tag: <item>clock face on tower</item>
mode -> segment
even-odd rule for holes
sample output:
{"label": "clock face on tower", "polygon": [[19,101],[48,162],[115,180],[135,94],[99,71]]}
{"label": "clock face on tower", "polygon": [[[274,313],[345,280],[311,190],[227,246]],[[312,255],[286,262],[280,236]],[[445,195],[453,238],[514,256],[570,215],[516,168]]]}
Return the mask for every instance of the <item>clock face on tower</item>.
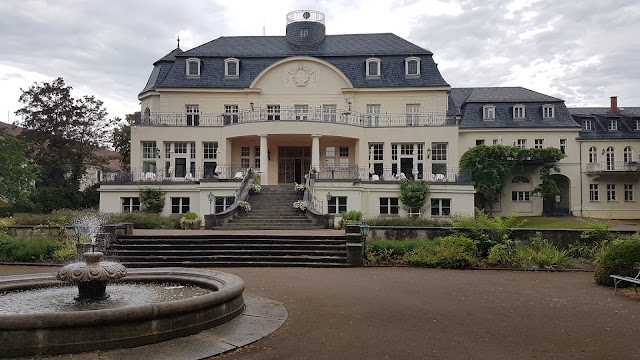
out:
{"label": "clock face on tower", "polygon": [[304,38],[308,36],[308,29],[301,29],[300,31],[300,35],[303,39]]}

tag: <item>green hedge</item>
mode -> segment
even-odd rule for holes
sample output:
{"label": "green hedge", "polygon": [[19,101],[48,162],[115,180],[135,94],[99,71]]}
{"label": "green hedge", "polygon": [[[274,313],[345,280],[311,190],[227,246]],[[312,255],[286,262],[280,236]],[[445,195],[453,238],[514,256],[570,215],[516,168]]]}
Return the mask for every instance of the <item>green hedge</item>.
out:
{"label": "green hedge", "polygon": [[452,226],[450,222],[446,220],[427,219],[419,218],[391,217],[378,217],[376,218],[366,219],[367,223],[371,226],[400,226],[423,227],[445,227]]}
{"label": "green hedge", "polygon": [[27,241],[18,241],[5,234],[0,234],[0,261],[14,262],[36,262],[49,261],[53,259],[56,252],[64,247],[64,244],[55,240],[47,238],[33,238]]}
{"label": "green hedge", "polygon": [[[594,276],[597,283],[601,285],[610,286],[614,286],[613,280],[609,275],[635,276],[638,272],[633,268],[635,262],[640,262],[640,237],[636,235],[630,239],[619,239],[612,242],[607,250],[602,253],[597,261]],[[622,287],[631,285],[629,282],[622,282],[618,285]]]}
{"label": "green hedge", "polygon": [[138,213],[118,214],[109,215],[109,223],[117,223],[122,222],[133,223],[135,229],[179,229],[181,217],[165,217],[158,215],[139,212]]}

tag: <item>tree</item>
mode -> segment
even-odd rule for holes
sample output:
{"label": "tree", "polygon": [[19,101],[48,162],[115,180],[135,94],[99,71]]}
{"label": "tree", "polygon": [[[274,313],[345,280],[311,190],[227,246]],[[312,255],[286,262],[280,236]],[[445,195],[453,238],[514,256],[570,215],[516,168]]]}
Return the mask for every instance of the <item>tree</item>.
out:
{"label": "tree", "polygon": [[131,147],[131,125],[137,123],[140,119],[141,114],[139,111],[132,114],[127,114],[124,122],[119,118],[114,119],[118,123],[118,127],[113,130],[112,139],[114,148],[121,156],[121,161],[124,168],[128,171],[130,167]]}
{"label": "tree", "polygon": [[157,188],[146,187],[140,189],[140,201],[142,206],[142,210],[146,212],[153,213],[160,213],[164,209],[165,201],[165,192]]}
{"label": "tree", "polygon": [[19,137],[28,143],[27,154],[35,163],[41,166],[42,170],[36,186],[38,190],[37,197],[46,200],[41,207],[41,211],[50,211],[57,208],[66,207],[76,208],[80,206],[81,194],[79,190],[80,182],[86,171],[88,165],[100,166],[105,160],[97,156],[96,150],[106,145],[108,137],[106,118],[107,114],[102,102],[89,95],[75,100],[71,95],[71,87],[66,85],[61,77],[50,83],[36,83],[26,90],[22,90],[19,101],[25,105],[15,113],[22,117],[21,126],[25,128]]}
{"label": "tree", "polygon": [[0,198],[7,201],[12,204],[22,206],[27,204],[30,197],[34,190],[34,184],[39,174],[39,166],[32,164],[25,156],[26,144],[22,142],[1,130],[0,131]]}
{"label": "tree", "polygon": [[461,169],[471,171],[476,190],[476,203],[480,208],[491,209],[504,190],[507,176],[517,164],[530,164],[540,167],[541,183],[534,188],[533,193],[543,197],[553,196],[559,193],[559,189],[551,175],[551,171],[561,172],[557,162],[565,156],[556,148],[532,149],[524,149],[514,146],[495,145],[491,146],[480,145],[470,149],[461,157],[460,164]]}
{"label": "tree", "polygon": [[430,189],[425,183],[412,180],[402,180],[399,185],[401,190],[400,195],[400,200],[404,208],[409,212],[420,212],[424,207],[430,193]]}

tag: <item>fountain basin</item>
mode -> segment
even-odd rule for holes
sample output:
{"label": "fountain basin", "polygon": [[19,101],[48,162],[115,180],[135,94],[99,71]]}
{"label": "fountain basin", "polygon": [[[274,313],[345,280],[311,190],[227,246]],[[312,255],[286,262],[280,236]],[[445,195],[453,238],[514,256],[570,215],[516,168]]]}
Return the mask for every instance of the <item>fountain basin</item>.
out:
{"label": "fountain basin", "polygon": [[[0,357],[9,357],[73,353],[139,346],[194,334],[229,321],[242,313],[244,309],[244,301],[243,297],[244,281],[235,275],[216,271],[176,268],[164,269],[130,269],[126,278],[120,281],[126,283],[155,282],[167,282],[194,285],[216,291],[207,294],[186,299],[104,310],[95,310],[53,313],[42,313],[7,315],[0,315]],[[0,292],[34,289],[62,285],[52,274],[36,274],[15,276],[0,277]]]}

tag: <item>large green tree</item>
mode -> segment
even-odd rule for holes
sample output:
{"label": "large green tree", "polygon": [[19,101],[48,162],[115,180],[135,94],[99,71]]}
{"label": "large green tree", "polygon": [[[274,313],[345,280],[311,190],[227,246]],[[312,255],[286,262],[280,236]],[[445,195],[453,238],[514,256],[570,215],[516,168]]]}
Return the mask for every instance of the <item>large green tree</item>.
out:
{"label": "large green tree", "polygon": [[533,166],[538,167],[542,182],[533,189],[532,193],[542,197],[557,195],[560,191],[552,176],[551,171],[560,172],[558,163],[564,156],[560,150],[556,148],[532,149],[524,149],[514,146],[495,145],[491,146],[480,145],[467,150],[460,159],[460,169],[471,171],[476,190],[476,205],[487,210],[491,209],[501,195],[506,185],[507,176],[516,165]]}
{"label": "large green tree", "polygon": [[117,126],[113,131],[112,138],[114,149],[121,155],[121,162],[125,170],[129,170],[130,166],[131,148],[131,126],[140,120],[140,113],[139,111],[132,114],[127,114],[124,123],[120,118],[116,118]]}
{"label": "large green tree", "polygon": [[39,167],[30,162],[25,156],[26,144],[13,137],[0,129],[0,199],[7,201],[13,205],[22,206],[27,205],[31,195],[35,188],[34,185],[39,173]]}
{"label": "large green tree", "polygon": [[36,83],[26,90],[22,90],[19,100],[24,106],[15,113],[23,118],[20,124],[25,130],[20,134],[21,139],[28,143],[27,155],[42,168],[37,185],[36,201],[41,205],[37,210],[48,211],[63,207],[78,208],[82,202],[82,195],[79,189],[80,181],[89,165],[98,166],[105,162],[95,151],[108,143],[107,112],[103,107],[103,103],[92,96],[86,96],[76,99],[71,96],[71,87],[66,85],[61,77],[49,83]]}

